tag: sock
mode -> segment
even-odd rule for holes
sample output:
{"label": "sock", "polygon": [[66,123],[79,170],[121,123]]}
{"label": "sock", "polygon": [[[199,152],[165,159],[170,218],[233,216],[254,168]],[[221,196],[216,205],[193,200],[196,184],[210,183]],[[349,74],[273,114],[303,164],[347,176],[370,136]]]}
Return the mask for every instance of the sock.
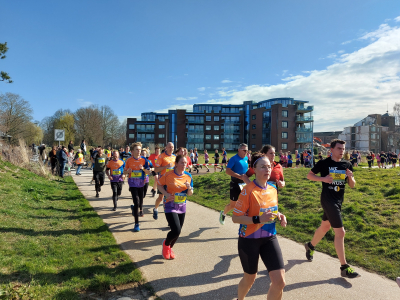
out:
{"label": "sock", "polygon": [[308,246],[311,250],[315,250],[315,248],[311,243],[310,241],[308,244]]}
{"label": "sock", "polygon": [[158,211],[158,208],[154,208],[153,210]]}

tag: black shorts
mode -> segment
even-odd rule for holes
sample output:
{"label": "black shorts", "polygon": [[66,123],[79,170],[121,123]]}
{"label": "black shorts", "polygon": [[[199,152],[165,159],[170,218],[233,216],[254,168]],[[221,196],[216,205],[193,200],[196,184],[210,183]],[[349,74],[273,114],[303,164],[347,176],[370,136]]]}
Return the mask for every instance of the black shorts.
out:
{"label": "black shorts", "polygon": [[215,159],[215,164],[219,164],[219,159]]}
{"label": "black shorts", "polygon": [[292,167],[292,162],[288,162],[287,167],[290,168]]}
{"label": "black shorts", "polygon": [[237,201],[241,192],[241,191],[240,187],[238,183],[230,181],[230,200],[235,201]]}
{"label": "black shorts", "polygon": [[101,185],[99,186],[103,186],[105,177],[105,173],[101,171],[93,171],[93,176],[96,184]]}
{"label": "black shorts", "polygon": [[121,194],[122,190],[123,182],[111,182],[111,186],[113,193],[116,193],[119,197]]}
{"label": "black shorts", "polygon": [[205,160],[205,164],[208,164],[209,162],[209,160]]}
{"label": "black shorts", "polygon": [[396,159],[392,159],[392,163],[395,164],[396,164],[397,160]]}
{"label": "black shorts", "polygon": [[284,264],[282,254],[276,235],[264,238],[259,238],[255,239],[239,237],[238,242],[238,250],[240,259],[244,272],[250,274],[256,274],[258,270],[258,266],[259,256],[261,258],[269,273],[270,272],[276,270],[284,269]]}
{"label": "black shorts", "polygon": [[332,228],[339,228],[343,227],[343,223],[342,219],[341,210],[342,203],[325,200],[321,199],[321,205],[324,211],[322,218],[323,221],[329,221],[331,225]]}
{"label": "black shorts", "polygon": [[300,163],[300,161],[296,161],[296,165],[297,167]]}
{"label": "black shorts", "polygon": [[223,157],[222,162],[222,163],[226,163],[227,162],[225,157],[224,159]]}

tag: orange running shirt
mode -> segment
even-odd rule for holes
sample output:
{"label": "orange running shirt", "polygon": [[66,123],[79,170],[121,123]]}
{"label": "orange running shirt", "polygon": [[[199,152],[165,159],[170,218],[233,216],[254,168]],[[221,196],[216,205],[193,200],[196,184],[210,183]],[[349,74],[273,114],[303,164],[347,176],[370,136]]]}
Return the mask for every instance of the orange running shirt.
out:
{"label": "orange running shirt", "polygon": [[165,152],[158,156],[156,163],[155,164],[156,167],[162,167],[167,165],[170,163],[172,163],[172,167],[168,169],[165,169],[160,172],[159,171],[160,175],[164,175],[166,173],[174,170],[176,156],[174,154],[168,155]]}
{"label": "orange running shirt", "polygon": [[122,182],[123,180],[122,176],[123,176],[124,169],[124,165],[125,165],[124,161],[120,159],[116,160],[112,159],[107,163],[106,169],[110,169],[110,175],[111,175],[113,179],[112,178],[111,182]]}
{"label": "orange running shirt", "polygon": [[141,156],[137,159],[136,159],[132,156],[126,160],[124,169],[125,171],[131,168],[132,172],[129,176],[128,181],[129,187],[143,187],[145,183],[145,173],[139,168],[140,164],[145,169],[149,169],[149,166],[148,161],[145,157]]}
{"label": "orange running shirt", "polygon": [[[243,189],[235,206],[233,214],[236,216],[260,216],[269,210],[274,213],[278,212],[278,205],[277,190],[274,184],[268,183],[266,188],[262,188],[253,181],[251,183],[246,185]],[[273,236],[276,232],[275,224],[276,220],[273,220],[265,224],[241,224],[239,230],[239,236],[245,238],[261,238]]]}

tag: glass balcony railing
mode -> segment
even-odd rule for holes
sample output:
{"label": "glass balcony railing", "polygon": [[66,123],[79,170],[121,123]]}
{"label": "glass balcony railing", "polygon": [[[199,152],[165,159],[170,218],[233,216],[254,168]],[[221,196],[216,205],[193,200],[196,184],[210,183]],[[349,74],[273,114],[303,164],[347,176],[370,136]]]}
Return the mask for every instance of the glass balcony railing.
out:
{"label": "glass balcony railing", "polygon": [[154,142],[154,138],[137,138],[137,142],[145,143],[146,142]]}
{"label": "glass balcony railing", "polygon": [[203,131],[203,129],[194,129],[188,128],[187,132],[194,133],[202,133]]}
{"label": "glass balcony railing", "polygon": [[314,110],[314,106],[311,105],[311,106],[298,105],[297,107],[297,111],[312,111]]}
{"label": "glass balcony railing", "polygon": [[186,142],[191,143],[204,143],[204,138],[188,138],[188,141]]}
{"label": "glass balcony railing", "polygon": [[312,138],[310,137],[297,137],[296,139],[296,143],[310,143],[312,142]]}
{"label": "glass balcony railing", "polygon": [[240,134],[240,130],[228,129],[226,129],[222,131],[225,133],[228,134]]}
{"label": "glass balcony railing", "polygon": [[240,143],[240,139],[225,138],[224,139],[224,143]]}
{"label": "glass balcony railing", "polygon": [[296,122],[313,122],[313,116],[303,117],[305,116],[297,116],[296,118]]}
{"label": "glass balcony railing", "polygon": [[141,128],[137,127],[136,130],[138,133],[143,132],[154,132],[155,129],[153,128]]}
{"label": "glass balcony railing", "polygon": [[309,132],[311,132],[314,130],[311,128],[298,127],[297,129],[296,127],[296,132],[307,132],[305,133]]}
{"label": "glass balcony railing", "polygon": [[187,119],[187,123],[194,124],[204,124],[204,118],[202,119]]}

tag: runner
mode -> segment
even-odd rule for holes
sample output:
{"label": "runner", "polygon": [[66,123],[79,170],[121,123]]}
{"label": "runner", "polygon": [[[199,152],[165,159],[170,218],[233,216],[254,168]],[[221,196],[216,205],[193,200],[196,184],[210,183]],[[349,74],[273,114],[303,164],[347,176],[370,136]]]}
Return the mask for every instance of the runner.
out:
{"label": "runner", "polygon": [[205,164],[206,169],[207,167],[207,172],[209,172],[209,169],[207,165],[209,162],[209,155],[207,151],[208,150],[204,150]]}
{"label": "runner", "polygon": [[392,167],[395,168],[396,168],[397,156],[393,151],[391,157],[392,163]]}
{"label": "runner", "polygon": [[226,169],[227,165],[227,153],[225,149],[226,148],[222,148],[222,167],[223,165]]}
{"label": "runner", "polygon": [[131,152],[130,151],[130,147],[128,146],[126,146],[125,151],[124,150],[121,154],[120,152],[120,157],[126,164],[126,160],[132,156]]}
{"label": "runner", "polygon": [[227,175],[231,176],[230,187],[230,201],[220,213],[219,221],[221,225],[225,225],[225,220],[226,214],[230,211],[235,208],[236,202],[238,199],[242,189],[244,185],[250,183],[250,181],[246,174],[248,167],[248,160],[247,156],[248,148],[247,144],[243,143],[239,145],[237,154],[230,158],[226,170]]}
{"label": "runner", "polygon": [[105,153],[107,156],[107,160],[110,160],[112,156],[112,151],[110,146],[108,146],[106,150],[105,148]]}
{"label": "runner", "polygon": [[139,216],[143,218],[143,193],[145,182],[145,175],[150,173],[149,169],[150,169],[148,160],[145,157],[141,156],[140,157],[142,146],[141,142],[137,142],[132,145],[133,152],[131,157],[126,160],[125,164],[124,171],[128,173],[128,178],[129,190],[131,193],[133,201],[133,205],[131,205],[132,214],[134,217],[135,225],[133,231],[138,232],[140,231],[139,222]]}
{"label": "runner", "polygon": [[111,187],[113,194],[112,198],[113,200],[113,204],[114,206],[112,210],[116,212],[118,197],[121,195],[123,183],[125,179],[124,169],[125,163],[120,159],[119,158],[119,153],[118,151],[114,151],[111,160],[108,161],[106,168],[106,174],[110,181]]}
{"label": "runner", "polygon": [[278,163],[274,161],[275,157],[275,149],[276,148],[271,145],[266,145],[259,151],[262,153],[266,155],[271,163],[272,169],[270,175],[269,181],[274,184],[277,188],[277,189],[285,187],[285,182],[283,174],[283,170],[282,166]]}
{"label": "runner", "polygon": [[[160,147],[156,146],[155,149],[155,153],[150,155],[149,158],[154,168],[156,166],[156,162],[160,154]],[[152,197],[154,197],[157,191],[157,187],[158,175],[153,171],[154,180],[154,184],[151,191],[152,195]]]}
{"label": "runner", "polygon": [[240,260],[244,271],[244,275],[239,284],[238,289],[238,299],[243,300],[252,286],[256,278],[258,270],[258,261],[260,256],[268,271],[271,282],[268,292],[267,299],[281,299],[285,282],[285,274],[284,263],[281,250],[276,235],[275,223],[278,219],[282,227],[286,227],[287,224],[286,217],[278,211],[278,200],[277,191],[275,185],[268,183],[269,177],[271,173],[271,164],[268,158],[261,153],[254,153],[251,159],[252,163],[251,167],[255,172],[256,179],[245,186],[241,193],[234,209],[232,221],[240,224],[239,232],[238,247]]}
{"label": "runner", "polygon": [[94,160],[93,158],[94,164],[93,171],[93,175],[95,182],[96,197],[99,197],[99,193],[101,190],[101,186],[105,185],[104,184],[105,173],[107,156],[104,153],[102,148],[100,147],[98,151],[94,155]]}
{"label": "runner", "polygon": [[368,163],[368,167],[371,168],[372,166],[372,160],[373,160],[372,156],[372,152],[371,152],[366,156]]}
{"label": "runner", "polygon": [[[220,168],[216,166],[219,164],[219,158],[220,156],[218,152],[218,149],[215,149],[215,153],[213,157],[214,159],[214,172],[216,172],[217,168]],[[223,167],[221,167],[221,171],[220,172],[224,171],[223,170]]]}
{"label": "runner", "polygon": [[287,160],[288,158],[288,166],[286,167],[291,168],[292,168],[293,164],[292,156],[290,151],[288,151]]}
{"label": "runner", "polygon": [[[341,213],[341,207],[343,202],[346,182],[349,184],[350,188],[354,188],[356,183],[354,178],[352,165],[347,161],[342,160],[345,149],[345,141],[334,139],[331,143],[331,150],[332,156],[324,160],[318,162],[310,171],[307,176],[309,180],[322,182],[321,205],[324,211],[320,227],[317,229],[312,240],[305,244],[306,256],[309,261],[312,261],[315,248],[319,242],[332,227],[335,233],[334,243],[337,254],[341,264],[340,270],[342,277],[353,278],[361,276],[349,266],[345,258],[345,252],[344,241],[345,231],[343,225]],[[316,176],[319,172],[322,176]]]}
{"label": "runner", "polygon": [[381,167],[381,162],[380,164],[381,159],[380,161],[380,155],[378,151],[376,154],[377,163],[379,170]]}
{"label": "runner", "polygon": [[298,150],[295,150],[296,164],[296,168],[299,168],[300,162],[300,153],[299,155]]}
{"label": "runner", "polygon": [[[145,179],[143,189],[143,200],[146,196],[149,184],[149,175],[150,173],[148,174],[145,174]],[[147,160],[147,156],[150,156],[147,153],[147,149],[143,149],[141,152],[141,156],[145,157]],[[151,171],[153,169],[153,165],[151,161],[149,160],[148,159],[148,163]]]}
{"label": "runner", "polygon": [[187,168],[189,171],[190,174],[192,170],[192,162],[189,156],[188,155],[188,151],[185,147],[184,149],[184,156],[186,157],[187,161]]}
{"label": "runner", "polygon": [[381,151],[380,158],[382,168],[385,168],[386,170],[386,159],[387,157],[385,153],[383,152],[385,151]]}
{"label": "runner", "polygon": [[166,259],[174,259],[175,255],[172,249],[180,234],[184,222],[186,210],[186,200],[187,196],[191,196],[193,193],[193,181],[191,175],[187,172],[185,170],[187,162],[186,157],[182,155],[177,155],[175,161],[173,171],[161,176],[158,182],[158,188],[164,197],[164,208],[166,219],[171,230],[168,232],[167,236],[162,245],[162,256]]}
{"label": "runner", "polygon": [[51,151],[50,151],[48,156],[50,160],[51,166],[51,171],[54,176],[56,172],[57,158],[57,147],[55,146],[53,146]]}
{"label": "runner", "polygon": [[305,152],[307,151],[303,151],[300,156],[301,167],[304,167],[304,160]]}
{"label": "runner", "polygon": [[400,277],[397,277],[396,280],[397,283],[400,288]]}
{"label": "runner", "polygon": [[371,153],[372,157],[372,166],[374,166],[375,155],[372,151]]}
{"label": "runner", "polygon": [[[160,180],[162,176],[168,172],[172,171],[174,169],[176,156],[172,153],[174,153],[174,144],[170,141],[166,146],[164,153],[161,154],[158,158],[155,165],[155,169],[154,171],[159,174],[159,180]],[[158,218],[158,207],[162,201],[163,195],[160,191],[157,191],[157,194],[160,194],[155,202],[155,206],[153,210],[153,217],[156,221]]]}
{"label": "runner", "polygon": [[78,148],[77,153],[75,157],[75,163],[77,166],[76,175],[81,175],[80,170],[81,172],[81,169],[84,164],[84,157],[82,153],[82,151],[83,150],[79,149]]}

